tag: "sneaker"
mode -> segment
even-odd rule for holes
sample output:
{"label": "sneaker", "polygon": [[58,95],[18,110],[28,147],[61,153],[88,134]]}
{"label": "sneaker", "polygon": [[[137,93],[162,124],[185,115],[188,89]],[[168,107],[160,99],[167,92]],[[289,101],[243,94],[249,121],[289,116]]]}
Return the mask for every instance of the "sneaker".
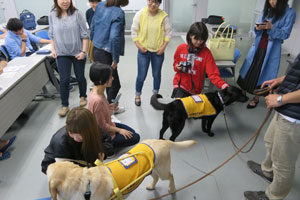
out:
{"label": "sneaker", "polygon": [[269,199],[266,195],[264,191],[245,191],[244,194],[244,198],[245,196],[246,200],[269,200]]}
{"label": "sneaker", "polygon": [[248,166],[253,172],[266,180],[271,183],[273,180],[274,179],[266,176],[265,176],[261,168],[261,165],[253,161],[249,160],[247,163]]}
{"label": "sneaker", "polygon": [[119,114],[125,112],[125,107],[118,106],[113,112],[113,114]]}
{"label": "sneaker", "polygon": [[87,101],[86,97],[80,97],[80,107],[83,107],[87,105]]}
{"label": "sneaker", "polygon": [[76,78],[71,76],[70,79],[70,85],[78,85],[78,82]]}
{"label": "sneaker", "polygon": [[74,86],[73,85],[69,85],[69,90],[70,92],[74,91]]}
{"label": "sneaker", "polygon": [[59,110],[58,114],[60,117],[65,117],[68,112],[69,112],[69,108],[65,106],[64,106],[62,108],[61,106],[60,112]]}

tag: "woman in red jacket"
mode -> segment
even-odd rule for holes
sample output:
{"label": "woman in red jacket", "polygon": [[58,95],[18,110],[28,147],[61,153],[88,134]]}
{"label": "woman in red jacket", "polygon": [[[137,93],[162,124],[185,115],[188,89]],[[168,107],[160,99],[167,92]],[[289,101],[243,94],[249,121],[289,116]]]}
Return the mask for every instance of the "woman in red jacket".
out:
{"label": "woman in red jacket", "polygon": [[182,44],[178,46],[174,56],[174,62],[173,66],[176,73],[173,82],[173,88],[172,98],[180,98],[192,95],[201,93],[203,87],[205,72],[210,80],[214,85],[220,89],[223,89],[229,86],[225,81],[221,79],[220,74],[213,57],[210,51],[205,44],[208,37],[208,32],[207,28],[203,22],[197,22],[192,24],[187,34],[186,41],[188,42]]}

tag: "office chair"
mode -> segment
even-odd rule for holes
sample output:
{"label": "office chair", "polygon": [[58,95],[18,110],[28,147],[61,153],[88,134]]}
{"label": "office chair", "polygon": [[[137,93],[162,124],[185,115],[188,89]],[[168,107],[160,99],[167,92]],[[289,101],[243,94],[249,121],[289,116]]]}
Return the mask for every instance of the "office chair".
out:
{"label": "office chair", "polygon": [[42,30],[37,32],[36,31],[36,36],[37,36],[43,39],[47,39],[50,40],[48,33],[46,30]]}
{"label": "office chair", "polygon": [[5,45],[1,45],[0,48],[0,56],[2,60],[5,60],[9,62],[11,59],[11,58]]}

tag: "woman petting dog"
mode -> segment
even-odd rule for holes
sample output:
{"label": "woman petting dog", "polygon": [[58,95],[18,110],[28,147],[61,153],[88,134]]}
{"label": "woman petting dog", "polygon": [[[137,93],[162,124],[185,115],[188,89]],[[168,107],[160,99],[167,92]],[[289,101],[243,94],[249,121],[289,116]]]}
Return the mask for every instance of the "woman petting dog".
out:
{"label": "woman petting dog", "polygon": [[94,115],[99,126],[101,130],[110,134],[114,147],[124,147],[133,145],[139,142],[140,138],[139,134],[138,134],[130,127],[124,124],[119,123],[115,123],[111,121],[111,117],[114,109],[117,105],[114,103],[109,104],[109,103],[105,96],[104,92],[107,87],[111,87],[113,80],[113,75],[112,68],[108,65],[103,64],[99,63],[94,63],[90,69],[90,78],[94,85],[90,94],[88,98],[88,108]]}
{"label": "woman petting dog", "polygon": [[48,147],[44,150],[45,154],[44,158],[41,164],[42,168],[42,172],[46,173],[47,169],[50,164],[55,162],[55,158],[60,158],[85,161],[87,166],[94,166],[94,161],[99,158],[99,153],[104,153],[105,157],[113,154],[112,147],[109,136],[104,133],[99,131],[95,117],[93,115],[88,109],[80,107],[76,107],[71,110],[67,117],[66,121],[66,125],[57,131],[53,136]]}
{"label": "woman petting dog", "polygon": [[187,34],[186,39],[187,43],[184,43],[178,46],[174,56],[174,70],[176,73],[173,80],[173,88],[172,98],[180,98],[190,96],[194,94],[198,94],[202,93],[205,71],[208,77],[215,86],[221,89],[226,89],[229,85],[225,81],[221,79],[220,74],[213,57],[210,51],[205,44],[208,37],[208,32],[207,28],[205,24],[201,22],[197,22],[192,24]]}
{"label": "woman petting dog", "polygon": [[[254,89],[260,88],[260,87],[264,81],[273,79],[277,77],[278,71],[280,65],[281,47],[284,40],[288,39],[292,30],[295,20],[296,14],[294,10],[288,6],[288,0],[266,0],[262,16],[260,18],[254,29],[256,35],[254,43],[251,47],[240,71],[240,75],[237,82],[240,87],[246,92],[253,94]],[[259,102],[259,96],[254,96],[247,106],[248,109],[252,109],[256,107]]]}

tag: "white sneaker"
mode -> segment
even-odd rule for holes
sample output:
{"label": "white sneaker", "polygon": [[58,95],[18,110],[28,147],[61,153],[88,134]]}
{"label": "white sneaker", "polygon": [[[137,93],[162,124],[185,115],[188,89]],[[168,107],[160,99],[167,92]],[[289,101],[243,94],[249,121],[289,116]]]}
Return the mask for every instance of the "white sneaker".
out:
{"label": "white sneaker", "polygon": [[119,114],[125,112],[125,107],[118,106],[116,110],[113,111],[113,114]]}
{"label": "white sneaker", "polygon": [[111,121],[115,123],[121,123],[121,121],[113,115],[111,117]]}

